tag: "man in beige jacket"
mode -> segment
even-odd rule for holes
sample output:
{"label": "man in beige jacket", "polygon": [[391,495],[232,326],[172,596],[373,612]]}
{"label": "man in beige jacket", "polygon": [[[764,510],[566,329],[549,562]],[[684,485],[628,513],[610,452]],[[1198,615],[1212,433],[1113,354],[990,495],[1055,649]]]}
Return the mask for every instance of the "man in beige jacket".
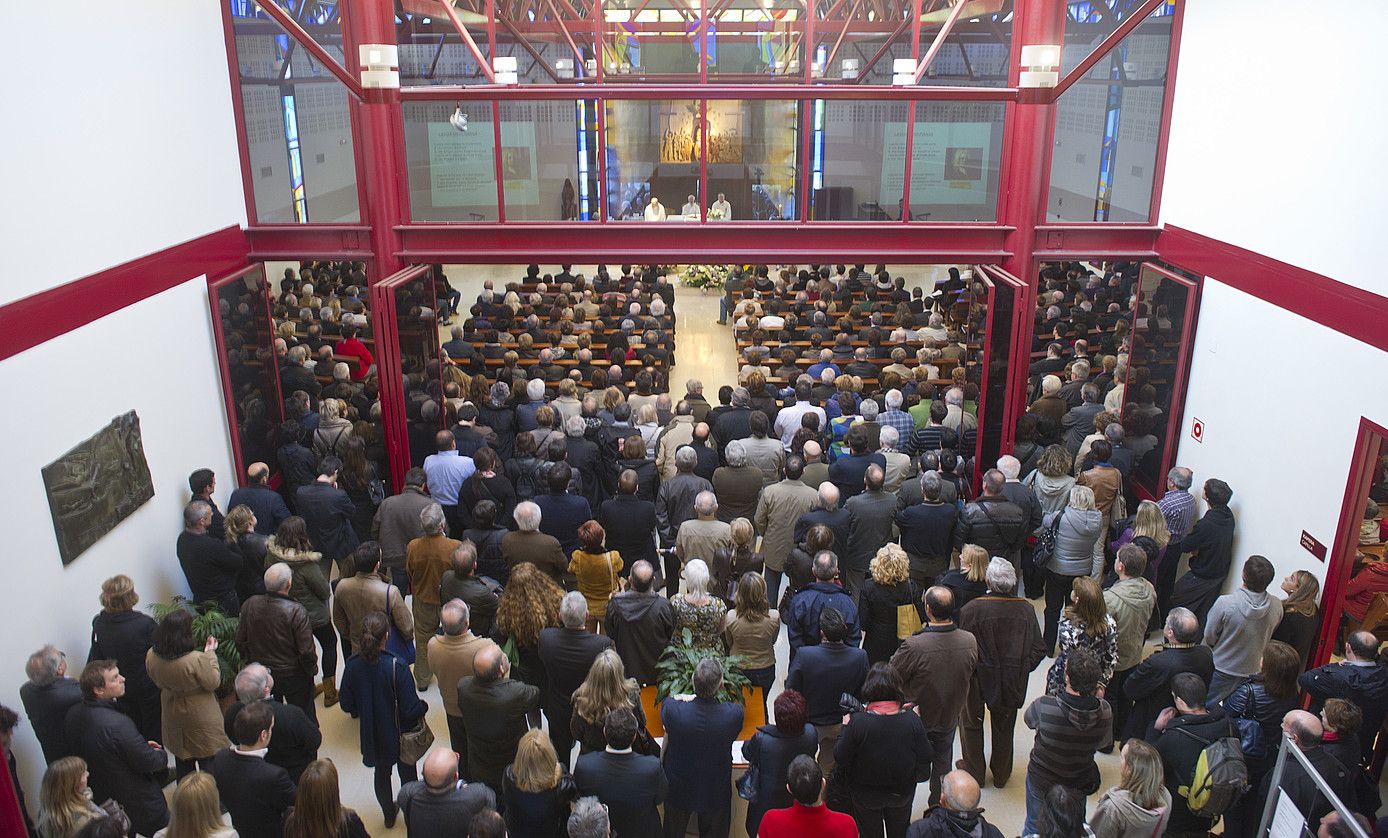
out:
{"label": "man in beige jacket", "polygon": [[754,524],[763,537],[761,549],[765,563],[768,601],[773,604],[779,602],[779,591],[787,557],[796,545],[793,538],[795,525],[802,515],[819,506],[818,492],[802,482],[805,461],[800,457],[792,455],[785,460],[784,479],[769,486],[761,493],[755,515]]}
{"label": "man in beige jacket", "polygon": [[491,639],[478,637],[470,631],[470,615],[468,606],[461,599],[452,599],[440,608],[440,618],[443,634],[433,636],[428,643],[429,659],[434,672],[438,677],[440,692],[445,709],[451,749],[460,755],[460,764],[466,764],[468,749],[465,723],[458,701],[458,685],[463,676],[474,675],[474,659],[480,650],[496,645]]}
{"label": "man in beige jacket", "polygon": [[687,445],[693,440],[694,420],[692,406],[687,400],[682,400],[675,406],[675,414],[671,421],[657,437],[656,465],[662,481],[668,480],[678,473],[674,455],[680,446]]}
{"label": "man in beige jacket", "polygon": [[414,629],[413,616],[401,592],[395,585],[386,583],[381,577],[382,549],[378,542],[368,541],[359,546],[343,564],[343,572],[356,572],[340,580],[334,593],[332,604],[332,621],[339,635],[347,639],[352,651],[359,650],[362,627],[367,614],[385,611],[402,637],[412,637]]}

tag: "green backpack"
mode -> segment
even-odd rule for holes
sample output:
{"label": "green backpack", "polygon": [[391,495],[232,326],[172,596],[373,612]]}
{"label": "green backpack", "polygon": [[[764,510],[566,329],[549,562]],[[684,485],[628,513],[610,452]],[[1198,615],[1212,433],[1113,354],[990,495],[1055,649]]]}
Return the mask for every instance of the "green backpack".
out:
{"label": "green backpack", "polygon": [[1239,738],[1235,736],[1206,740],[1183,728],[1176,728],[1177,732],[1183,733],[1203,745],[1188,786],[1180,786],[1178,792],[1185,798],[1192,813],[1214,820],[1220,817],[1249,789],[1249,777]]}

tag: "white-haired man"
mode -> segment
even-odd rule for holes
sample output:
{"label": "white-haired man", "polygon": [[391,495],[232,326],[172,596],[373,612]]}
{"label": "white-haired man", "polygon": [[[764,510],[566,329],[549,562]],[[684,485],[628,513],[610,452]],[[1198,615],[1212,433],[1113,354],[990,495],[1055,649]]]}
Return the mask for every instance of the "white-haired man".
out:
{"label": "white-haired man", "polygon": [[529,562],[562,586],[568,564],[558,540],[552,536],[539,531],[542,515],[540,507],[532,501],[525,501],[517,505],[513,515],[518,529],[503,536],[501,545],[503,560],[512,571],[520,563]]}
{"label": "white-haired man", "polygon": [[287,564],[275,563],[266,570],[263,577],[266,593],[253,596],[242,605],[235,641],[243,659],[265,664],[274,678],[273,696],[299,707],[316,723],[314,677],[318,670],[318,660],[308,614],[303,605],[290,595],[292,572]]}
{"label": "white-haired man", "polygon": [[964,391],[958,387],[952,387],[945,393],[945,402],[948,413],[942,423],[943,426],[959,433],[977,428],[977,417],[963,409],[964,399]]}
{"label": "white-haired man", "polygon": [[234,721],[244,707],[255,702],[266,701],[274,712],[274,734],[264,758],[268,763],[282,767],[296,784],[306,767],[317,758],[322,736],[318,726],[296,705],[273,700],[274,677],[266,667],[258,663],[251,663],[244,667],[233,682],[237,700],[228,707],[224,715],[224,730],[229,740],[235,742]]}
{"label": "white-haired man", "polygon": [[581,592],[569,591],[562,599],[559,613],[561,626],[542,629],[538,641],[538,654],[544,667],[547,682],[542,697],[542,705],[549,722],[549,735],[561,764],[567,768],[571,765],[571,752],[574,742],[570,723],[573,716],[572,696],[584,682],[597,656],[614,645],[609,637],[590,633],[585,626],[588,616],[587,601]]}
{"label": "white-haired man", "polygon": [[878,415],[878,421],[884,428],[889,427],[896,429],[898,436],[898,445],[909,440],[915,429],[915,420],[910,414],[903,410],[904,396],[900,390],[894,388],[885,393],[884,400],[887,409]]}

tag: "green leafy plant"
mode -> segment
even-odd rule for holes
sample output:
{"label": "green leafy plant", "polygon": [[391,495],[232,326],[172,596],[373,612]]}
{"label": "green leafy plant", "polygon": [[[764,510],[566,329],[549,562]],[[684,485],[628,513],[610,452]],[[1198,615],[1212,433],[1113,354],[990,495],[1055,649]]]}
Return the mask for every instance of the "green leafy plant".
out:
{"label": "green leafy plant", "polygon": [[201,649],[209,636],[215,637],[218,643],[215,653],[218,661],[221,683],[217,691],[220,697],[232,692],[235,677],[245,663],[235,642],[235,637],[239,623],[239,618],[226,615],[214,602],[195,604],[180,595],[167,602],[152,603],[148,608],[155,620],[160,622],[170,614],[178,610],[186,610],[193,614],[192,626],[196,648]]}
{"label": "green leafy plant", "polygon": [[694,694],[693,678],[696,667],[703,658],[710,658],[720,663],[724,674],[724,681],[719,697],[722,702],[744,703],[743,689],[751,687],[750,683],[740,670],[744,663],[742,656],[726,655],[716,651],[694,645],[691,630],[685,627],[663,652],[658,662],[657,702],[665,700],[669,695]]}

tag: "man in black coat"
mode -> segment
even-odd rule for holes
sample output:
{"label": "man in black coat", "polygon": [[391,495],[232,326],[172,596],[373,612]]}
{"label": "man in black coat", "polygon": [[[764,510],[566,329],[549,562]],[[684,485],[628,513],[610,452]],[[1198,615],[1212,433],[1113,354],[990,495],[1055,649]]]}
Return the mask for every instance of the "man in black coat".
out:
{"label": "man in black coat", "polygon": [[989,469],[983,476],[981,497],[966,506],[960,515],[954,534],[955,547],[960,549],[967,544],[976,544],[988,550],[989,555],[1007,558],[1020,571],[1020,550],[1031,530],[1027,511],[1004,496],[1005,476],[998,469]]}
{"label": "man in black coat", "polygon": [[1164,645],[1132,669],[1122,686],[1125,695],[1133,704],[1123,731],[1119,731],[1122,741],[1134,737],[1151,739],[1154,734],[1152,727],[1162,712],[1173,705],[1171,691],[1172,678],[1183,672],[1197,675],[1208,687],[1214,671],[1212,650],[1201,643],[1202,636],[1199,622],[1187,608],[1174,608],[1167,616],[1163,630]]}
{"label": "man in black coat", "polygon": [[652,562],[640,560],[631,567],[629,590],[617,594],[609,600],[604,625],[606,633],[624,664],[627,675],[643,686],[657,683],[656,663],[663,651],[669,644],[675,624],[675,618],[668,599],[655,592],[655,571]]}
{"label": "man in black coat", "polygon": [[79,680],[83,700],[70,708],[65,721],[66,736],[75,754],[85,760],[89,774],[88,784],[95,800],[113,799],[124,808],[136,833],[150,835],[169,824],[169,811],[161,789],[161,777],[167,766],[167,755],[157,744],[145,740],[132,721],[116,707],[115,700],[125,694],[125,680],[113,660],[95,660],[86,665]]}
{"label": "man in black coat", "polygon": [[1203,625],[1210,609],[1222,591],[1232,562],[1232,550],[1236,521],[1228,505],[1232,497],[1232,489],[1222,480],[1211,478],[1204,483],[1203,496],[1207,503],[1207,511],[1195,524],[1190,533],[1180,540],[1180,552],[1193,554],[1189,560],[1189,571],[1177,580],[1170,599],[1171,605],[1189,608]]}
{"label": "man in black coat", "polygon": [[42,748],[46,763],[74,754],[73,746],[68,741],[65,727],[68,711],[83,700],[78,681],[66,676],[67,666],[65,654],[52,645],[46,645],[28,658],[25,669],[29,681],[20,687],[20,696],[25,712]]}
{"label": "man in black coat", "polygon": [[241,555],[223,540],[208,534],[213,515],[210,505],[200,500],[193,500],[184,509],[185,530],[178,536],[176,548],[178,560],[190,587],[194,603],[214,602],[228,616],[234,617],[239,615],[239,599],[236,593],[236,578],[243,564]]}
{"label": "man in black coat", "polygon": [[258,462],[250,465],[247,469],[247,485],[233,491],[228,502],[228,508],[232,509],[239,505],[245,505],[250,508],[256,519],[254,531],[263,535],[273,535],[281,522],[290,517],[291,513],[282,496],[268,485],[270,470],[267,464]]}
{"label": "man in black coat", "polygon": [[902,488],[910,484],[919,485],[922,501],[901,508],[898,493],[898,510],[895,520],[901,535],[900,542],[908,557],[910,578],[923,587],[927,587],[948,569],[953,546],[953,536],[958,510],[954,504],[948,504],[940,499],[943,482],[933,470],[922,473],[920,479],[907,481]]}
{"label": "man in black coat", "polygon": [[653,535],[657,526],[657,513],[654,503],[638,498],[639,481],[634,471],[626,470],[618,479],[616,496],[602,504],[598,512],[598,520],[605,530],[607,549],[618,551],[624,560],[622,575],[628,575],[636,561],[647,560],[653,567],[658,564],[655,543]]}
{"label": "man in black coat", "polygon": [[658,808],[664,800],[668,790],[668,782],[659,757],[636,754],[631,749],[637,733],[637,720],[630,708],[620,707],[608,713],[603,726],[607,746],[604,751],[579,755],[574,773],[574,779],[581,796],[594,795],[608,808],[611,826],[618,836],[659,836],[663,828]]}
{"label": "man in black coat", "polygon": [[979,806],[981,795],[979,783],[965,770],[954,770],[942,777],[942,789],[938,804],[927,809],[922,818],[911,824],[906,833],[907,838],[1002,838],[1002,832],[985,819]]}
{"label": "man in black coat", "polygon": [[719,453],[723,452],[731,441],[750,437],[751,393],[744,387],[738,387],[733,390],[730,409],[719,415],[713,428],[713,434]]}
{"label": "man in black coat", "polygon": [[834,483],[825,481],[818,489],[820,508],[805,513],[796,521],[792,538],[796,544],[804,543],[806,535],[811,527],[820,524],[827,526],[834,534],[834,545],[832,550],[837,556],[845,554],[848,546],[851,521],[851,515],[847,509],[839,506],[840,491]]}
{"label": "man in black coat", "polygon": [[509,659],[493,644],[481,649],[474,659],[474,675],[462,677],[458,686],[458,703],[461,714],[467,718],[468,776],[470,780],[487,784],[495,793],[500,794],[504,769],[514,761],[519,741],[528,730],[527,714],[538,707],[540,696],[539,688],[508,677],[510,672]]}
{"label": "man in black coat", "polygon": [[288,394],[301,389],[310,396],[312,407],[316,410],[318,401],[322,389],[311,368],[305,366],[308,356],[308,349],[302,345],[289,348],[285,362],[279,369],[282,392]]}
{"label": "man in black coat", "polygon": [[838,701],[843,693],[858,694],[869,669],[867,653],[860,647],[847,645],[849,630],[843,614],[834,607],[825,607],[818,617],[820,641],[817,645],[801,647],[793,659],[786,676],[785,687],[802,693],[805,698],[809,722],[815,726],[819,742],[819,764],[827,775],[834,768],[834,749],[842,727],[843,712]]}
{"label": "man in black coat", "polygon": [[258,701],[245,706],[236,716],[234,726],[236,747],[224,749],[213,757],[210,772],[216,781],[221,801],[230,814],[233,826],[239,834],[283,838],[283,817],[293,804],[296,787],[284,768],[269,762],[266,757],[274,726],[275,715],[270,702]]}
{"label": "man in black coat", "polygon": [[884,455],[878,450],[870,450],[868,433],[860,426],[852,426],[845,436],[845,442],[850,453],[839,457],[829,468],[829,479],[839,490],[841,497],[846,500],[863,491],[865,473],[870,465],[875,464],[886,470],[886,461]]}
{"label": "man in black coat", "polygon": [[228,707],[224,716],[224,729],[229,740],[236,742],[235,721],[243,707],[263,700],[271,707],[274,717],[274,732],[265,755],[266,762],[284,768],[296,785],[305,768],[317,758],[322,736],[316,724],[297,706],[272,699],[273,678],[268,669],[259,663],[251,663],[242,669],[234,682],[238,700]]}
{"label": "man in black coat", "polygon": [[1299,677],[1298,684],[1312,697],[1311,712],[1319,714],[1327,699],[1338,698],[1347,700],[1361,709],[1363,717],[1361,730],[1367,732],[1361,739],[1365,764],[1371,761],[1375,732],[1379,730],[1388,711],[1388,671],[1377,663],[1379,643],[1373,632],[1360,630],[1350,634],[1346,642],[1346,659],[1338,663],[1330,663],[1304,673]]}
{"label": "man in black coat", "polygon": [[592,508],[585,497],[568,493],[574,476],[572,468],[565,462],[553,462],[544,473],[548,491],[535,497],[533,501],[541,510],[540,532],[553,536],[560,543],[565,559],[579,548],[578,530],[584,523],[593,518]]}
{"label": "man in black coat", "polygon": [[586,438],[587,424],[581,416],[570,416],[564,423],[564,429],[566,448],[565,460],[572,468],[581,474],[584,493],[592,510],[596,511],[609,495],[604,489],[604,481],[600,479],[602,466],[601,456],[597,443]]}
{"label": "man in black coat", "polygon": [[1216,822],[1191,811],[1186,798],[1179,790],[1191,784],[1197,762],[1204,748],[1217,739],[1239,736],[1238,729],[1220,704],[1206,709],[1207,685],[1192,673],[1181,673],[1173,678],[1171,688],[1176,705],[1163,711],[1156,724],[1157,734],[1154,744],[1162,758],[1166,786],[1171,795],[1172,806],[1168,832],[1181,834],[1207,832]]}
{"label": "man in black coat", "polygon": [[595,659],[614,644],[608,637],[589,633],[585,627],[588,611],[587,601],[581,593],[572,590],[564,596],[560,606],[561,628],[549,627],[541,631],[538,640],[538,653],[544,667],[547,683],[544,699],[544,712],[549,721],[549,735],[562,766],[569,766],[573,740],[570,725],[573,716],[572,695],[584,681]]}
{"label": "man in black coat", "polygon": [[717,450],[710,446],[711,429],[709,423],[701,422],[695,425],[690,445],[694,450],[697,457],[697,462],[693,472],[698,476],[711,481],[714,473],[719,466],[719,454]]}
{"label": "man in black coat", "polygon": [[318,477],[312,484],[300,488],[296,495],[296,507],[300,516],[304,517],[313,546],[321,553],[320,567],[327,579],[333,564],[339,563],[360,544],[352,523],[355,508],[348,494],[336,485],[343,463],[338,457],[330,455],[323,458],[318,469]]}

